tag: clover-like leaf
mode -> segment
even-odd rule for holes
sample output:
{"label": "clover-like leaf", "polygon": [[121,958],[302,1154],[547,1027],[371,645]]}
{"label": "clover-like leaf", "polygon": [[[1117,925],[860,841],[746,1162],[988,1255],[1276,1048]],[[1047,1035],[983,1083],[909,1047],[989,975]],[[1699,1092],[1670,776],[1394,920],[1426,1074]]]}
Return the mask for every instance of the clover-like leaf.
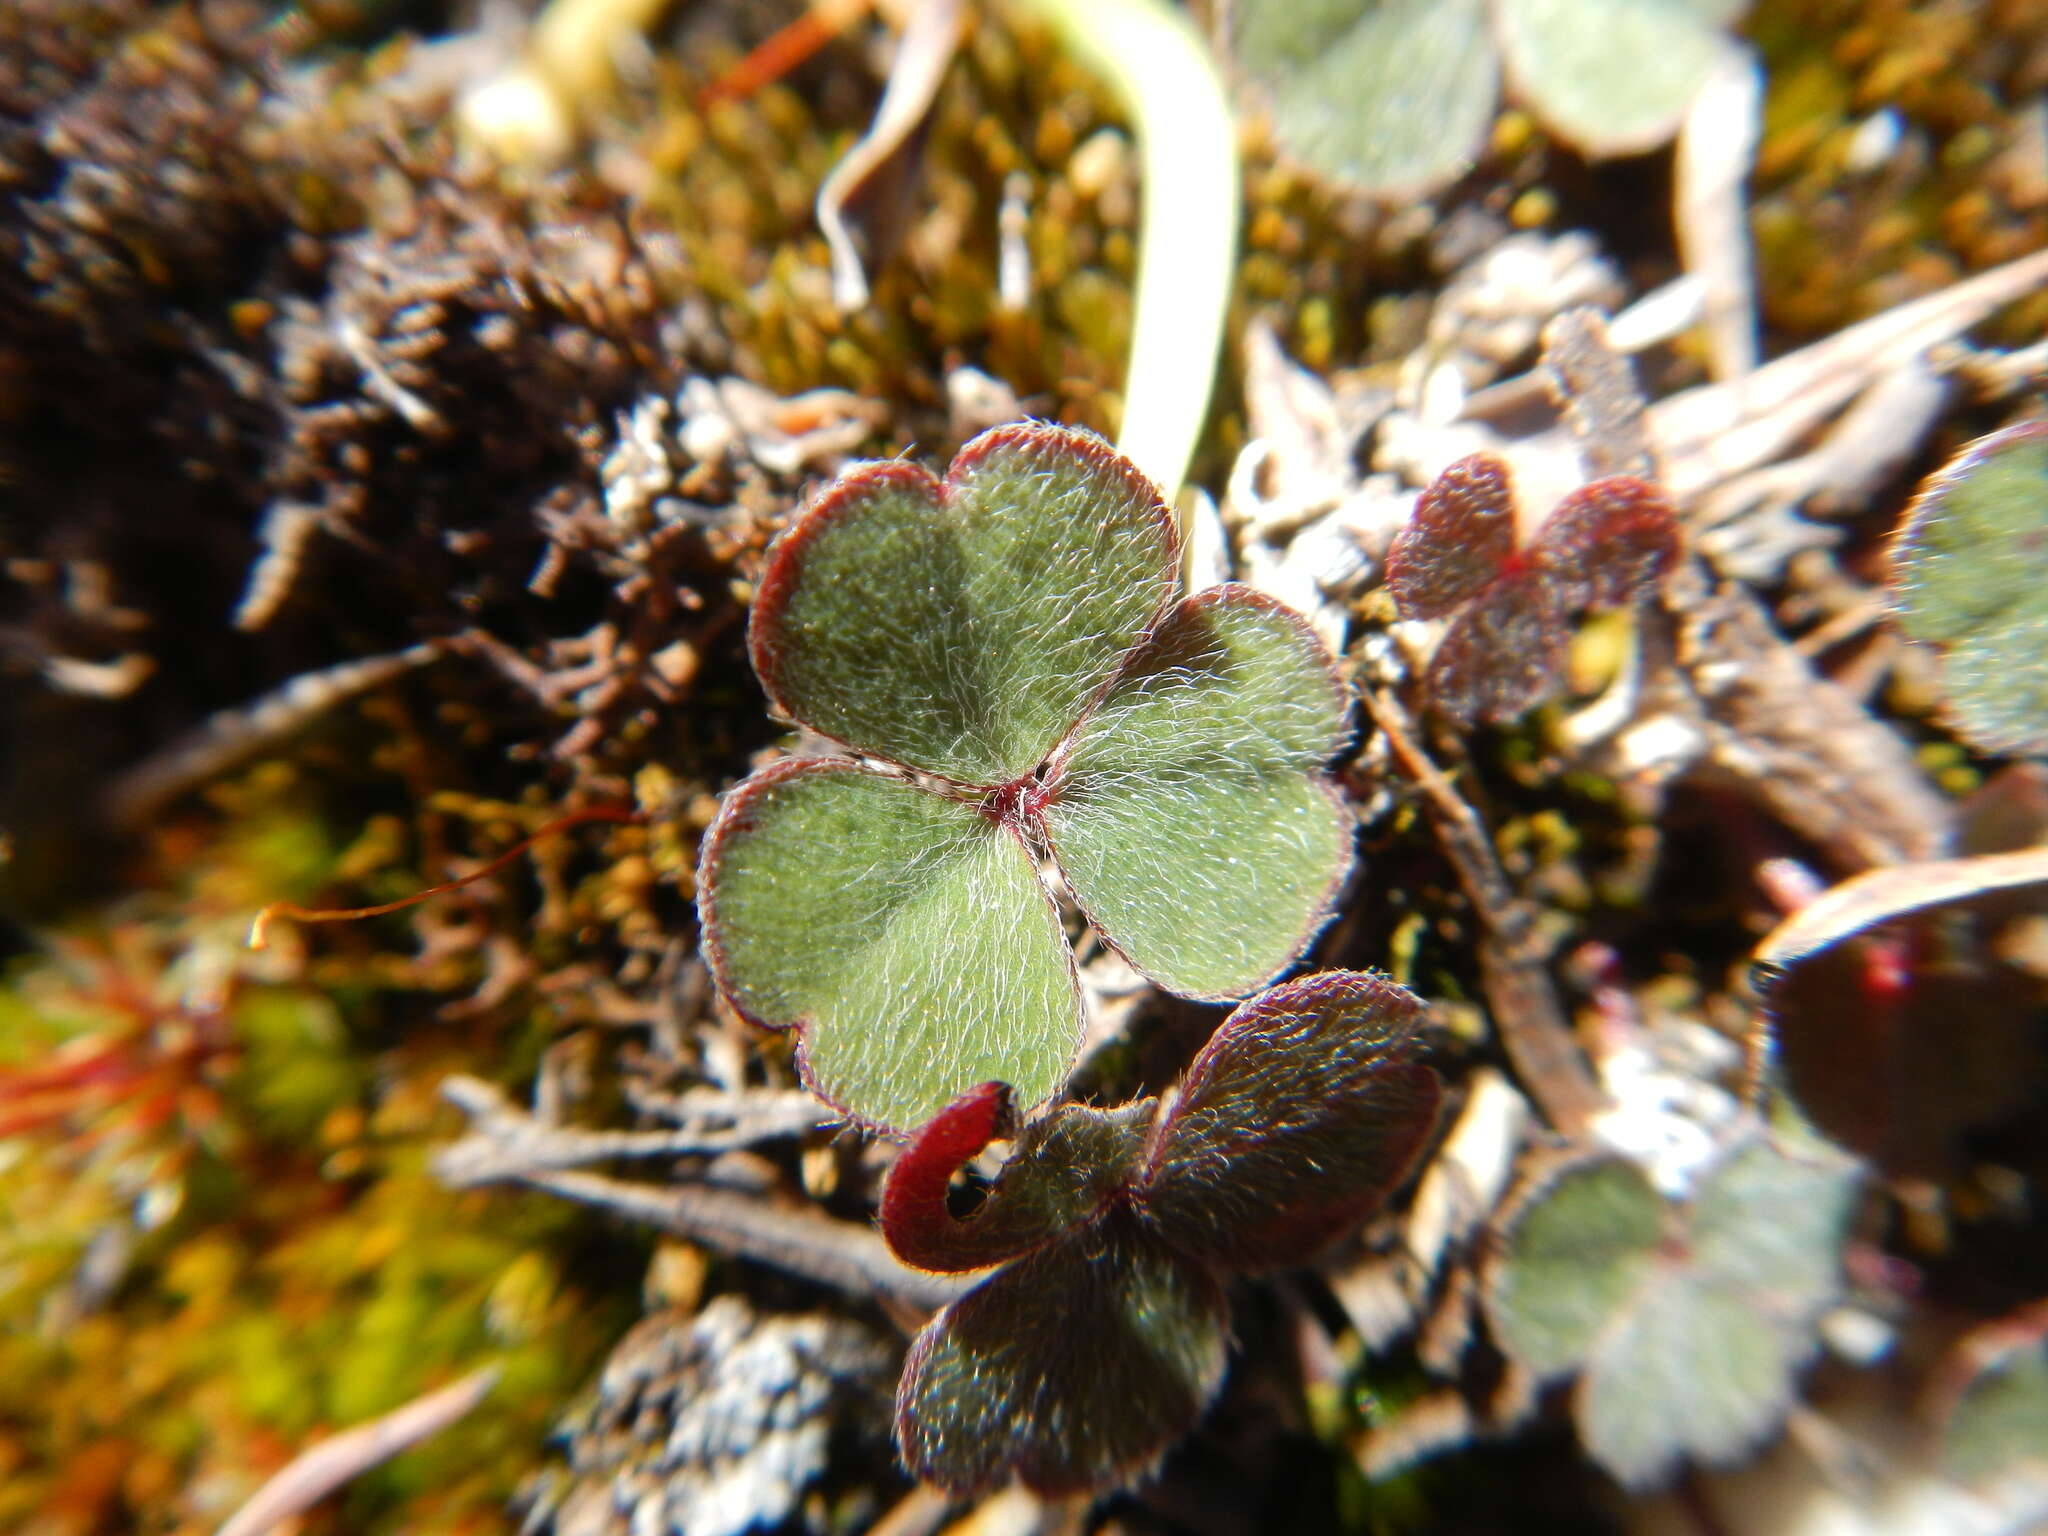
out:
{"label": "clover-like leaf", "polygon": [[1503,1220],[1506,1232],[1501,1259],[1489,1296],[1491,1321],[1505,1351],[1543,1377],[1575,1369],[1585,1363],[1610,1321],[1637,1292],[1665,1231],[1665,1202],[1638,1165],[1625,1158],[1610,1156],[1569,1164],[1522,1193]]}
{"label": "clover-like leaf", "polygon": [[1452,720],[1501,722],[1526,712],[1555,689],[1563,672],[1573,611],[1618,607],[1646,599],[1674,565],[1681,547],[1677,516],[1659,489],[1633,476],[1609,476],[1579,487],[1554,509],[1526,547],[1514,546],[1512,496],[1505,465],[1491,455],[1473,455],[1450,466],[1421,496],[1414,515],[1389,549],[1387,583],[1404,618],[1433,618],[1455,613],[1430,662],[1426,687],[1436,707]]}
{"label": "clover-like leaf", "polygon": [[1382,976],[1330,971],[1273,988],[1235,1010],[1197,1055],[1160,1129],[1142,1195],[1144,1207],[1176,1247],[1241,1273],[1303,1264],[1379,1206],[1405,1176],[1433,1131],[1442,1093],[1437,1075],[1414,1058],[1415,1031],[1424,1010],[1420,999]]}
{"label": "clover-like leaf", "polygon": [[1056,911],[1018,834],[977,807],[829,758],[785,762],[757,775],[732,793],[703,849],[701,912],[707,958],[728,997],[752,1021],[773,1028],[801,1026],[805,1079],[820,1097],[864,1120],[888,1126],[920,1125],[962,1092],[992,1077],[1009,1083],[1024,1103],[1038,1103],[1056,1088],[1080,1040],[1081,1018],[1072,960]]}
{"label": "clover-like leaf", "polygon": [[1893,546],[1892,596],[1904,633],[1942,649],[1941,675],[1948,713],[1958,733],[1985,753],[2048,753],[2048,573],[2048,422],[2024,423],[1976,441],[1929,481],[1915,498]]}
{"label": "clover-like leaf", "polygon": [[1240,997],[1288,966],[1328,914],[1330,901],[1350,865],[1353,824],[1346,805],[1321,774],[1343,737],[1348,697],[1321,642],[1295,614],[1248,588],[1228,585],[1207,590],[1175,610],[1082,725],[1054,769],[1042,816],[1061,870],[1090,921],[1141,971],[1176,993],[1209,997]]}
{"label": "clover-like leaf", "polygon": [[978,1084],[1001,1081],[1027,1112],[1059,1086],[1079,1040],[1080,998],[1071,953],[1037,868],[1047,853],[1060,863],[1085,914],[1164,987],[1190,995],[1240,997],[1293,962],[1321,922],[1351,860],[1351,820],[1324,772],[1340,741],[1348,697],[1327,651],[1298,617],[1244,588],[1223,587],[1173,606],[1176,542],[1171,515],[1136,468],[1086,431],[1029,423],[987,432],[961,450],[943,483],[904,463],[857,465],[802,512],[772,553],[750,630],[756,664],[778,708],[863,755],[766,769],[732,792],[705,843],[698,894],[706,952],[721,991],[754,1022],[801,1031],[799,1059],[807,1084],[856,1120],[908,1131]]}
{"label": "clover-like leaf", "polygon": [[773,703],[789,717],[862,751],[973,785],[999,787],[1034,771],[1071,727],[1168,603],[1177,566],[1174,524],[1157,491],[1132,465],[1091,434],[1024,424],[983,433],[957,455],[942,483],[916,464],[894,461],[857,466],[811,503],[775,545],[750,623],[751,657]]}
{"label": "clover-like leaf", "polygon": [[1656,148],[1675,133],[1690,102],[1727,46],[1721,30],[1745,9],[1745,0],[1495,0],[1498,34],[1510,83],[1545,125],[1589,155],[1602,156],[1634,153]]}
{"label": "clover-like leaf", "polygon": [[1383,195],[1426,191],[1453,179],[1469,166],[1496,105],[1499,67],[1480,0],[1236,0],[1233,50],[1238,64],[1269,102],[1274,134],[1282,149],[1325,175]]}
{"label": "clover-like leaf", "polygon": [[1169,1113],[1150,1098],[1107,1111],[1066,1104],[1028,1124],[979,1209],[956,1217],[949,1204],[949,1178],[1006,1126],[1007,1093],[993,1082],[965,1093],[914,1138],[891,1171],[882,1202],[883,1233],[900,1258],[930,1270],[960,1270],[1009,1263],[930,1324],[911,1350],[898,1400],[898,1437],[911,1470],[956,1491],[987,1487],[1013,1472],[1042,1493],[1078,1492],[1129,1478],[1192,1425],[1220,1382],[1226,1321],[1220,1282],[1227,1276],[1301,1263],[1371,1212],[1404,1177],[1434,1125],[1441,1090],[1434,1073],[1414,1058],[1421,1000],[1382,977],[1334,971],[1275,988],[1235,1010],[1195,1060]]}
{"label": "clover-like leaf", "polygon": [[1837,1290],[1841,1242],[1855,1185],[1847,1167],[1790,1156],[1758,1137],[1738,1144],[1698,1178],[1689,1205],[1671,1209],[1636,1166],[1612,1155],[1578,1161],[1533,1179],[1503,1217],[1500,1245],[1487,1277],[1486,1306],[1496,1336],[1510,1356],[1543,1376],[1580,1369],[1574,1412],[1586,1451],[1620,1481],[1635,1488],[1657,1483],[1685,1456],[1725,1463],[1762,1441],[1776,1426],[1791,1395],[1793,1373],[1812,1350],[1812,1321]]}
{"label": "clover-like leaf", "polygon": [[1221,1287],[1198,1263],[1180,1256],[1126,1213],[1076,1229],[1010,1264],[947,1309],[918,1337],[907,1359],[897,1401],[897,1433],[904,1460],[914,1475],[956,1492],[984,1490],[1013,1473],[1034,1490],[1051,1495],[1081,1493],[1127,1479],[1141,1472],[1192,1426],[1223,1382],[1228,1313]]}
{"label": "clover-like leaf", "polygon": [[1747,7],[1740,0],[1235,0],[1232,52],[1269,111],[1279,147],[1323,174],[1384,198],[1427,194],[1466,171],[1481,147],[1499,95],[1503,70],[1514,93],[1551,130],[1592,156],[1648,151],[1671,137],[1714,64],[1730,48],[1721,31]]}

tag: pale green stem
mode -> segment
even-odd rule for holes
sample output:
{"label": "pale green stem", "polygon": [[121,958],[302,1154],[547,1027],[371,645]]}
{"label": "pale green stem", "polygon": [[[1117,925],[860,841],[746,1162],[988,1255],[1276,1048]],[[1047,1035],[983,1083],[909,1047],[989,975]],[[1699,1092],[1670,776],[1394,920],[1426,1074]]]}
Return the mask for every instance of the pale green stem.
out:
{"label": "pale green stem", "polygon": [[1118,447],[1156,481],[1170,503],[1178,494],[1210,403],[1236,254],[1241,199],[1235,129],[1223,85],[1209,49],[1187,16],[1161,0],[1027,0],[1030,5],[1056,27],[1073,51],[1106,76],[1132,120],[1141,154],[1142,212],[1133,332]]}

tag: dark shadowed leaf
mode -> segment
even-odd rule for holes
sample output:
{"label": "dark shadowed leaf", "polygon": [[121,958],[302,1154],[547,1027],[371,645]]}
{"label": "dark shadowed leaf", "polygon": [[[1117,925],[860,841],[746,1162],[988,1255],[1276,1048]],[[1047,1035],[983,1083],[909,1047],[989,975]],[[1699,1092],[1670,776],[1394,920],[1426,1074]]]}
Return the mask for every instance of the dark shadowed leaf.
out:
{"label": "dark shadowed leaf", "polygon": [[1546,1377],[1579,1367],[1589,1358],[1602,1332],[1635,1296],[1665,1230],[1666,1204],[1637,1165],[1620,1157],[1599,1157],[1543,1172],[1518,1194],[1503,1221],[1505,1235],[1488,1292],[1489,1316],[1505,1351],[1530,1369]]}
{"label": "dark shadowed leaf", "polygon": [[1439,619],[1478,595],[1499,575],[1515,551],[1516,531],[1513,495],[1505,464],[1493,455],[1475,454],[1451,464],[1421,493],[1411,520],[1394,539],[1386,559],[1385,580],[1404,618]]}
{"label": "dark shadowed leaf", "polygon": [[1591,156],[1637,153],[1657,147],[1675,134],[1689,104],[1726,47],[1720,28],[1744,9],[1741,0],[1496,0],[1497,28],[1511,86],[1548,127]]}
{"label": "dark shadowed leaf", "polygon": [[1053,1495],[1086,1492],[1137,1476],[1197,1421],[1224,1378],[1228,1313],[1219,1287],[1198,1266],[1161,1245],[1126,1214],[1086,1226],[1015,1261],[948,1308],[917,1338],[907,1360],[897,1402],[897,1437],[912,1474],[959,1493],[987,1489],[1015,1474],[1031,1489]]}
{"label": "dark shadowed leaf", "polygon": [[753,661],[776,708],[813,729],[864,751],[971,784],[999,786],[1033,771],[1141,638],[1171,596],[1177,553],[1172,516],[1143,474],[1091,433],[1049,425],[1021,424],[987,431],[960,450],[943,483],[908,462],[869,463],[843,475],[801,514],[773,549],[750,625]]}
{"label": "dark shadowed leaf", "polygon": [[1080,905],[1105,936],[1140,969],[1171,991],[1229,998],[1250,991],[1291,963],[1321,921],[1351,860],[1352,818],[1322,773],[1343,737],[1348,696],[1323,645],[1293,613],[1241,586],[1212,588],[1178,608],[1077,733],[1055,774],[1056,792],[1043,813],[1053,851]]}
{"label": "dark shadowed leaf", "polygon": [[1065,935],[1028,852],[1014,832],[967,805],[835,760],[796,760],[759,773],[730,794],[704,846],[701,908],[707,953],[722,990],[754,1021],[772,1028],[802,1026],[801,1059],[807,1083],[820,1097],[868,1122],[898,1129],[921,1125],[958,1096],[986,1081],[1009,1083],[1021,1108],[1041,1103],[1059,1085],[1080,1039],[1080,1003]]}
{"label": "dark shadowed leaf", "polygon": [[1498,64],[1487,30],[1483,0],[1235,0],[1233,54],[1270,106],[1275,137],[1284,150],[1322,174],[1382,196],[1425,193],[1463,173],[1475,155],[1496,103]]}
{"label": "dark shadowed leaf", "polygon": [[1002,1262],[1092,1219],[1134,1179],[1156,1102],[1148,1097],[1107,1111],[1065,1104],[1023,1128],[1013,1152],[980,1207],[962,1220],[949,1214],[946,1196],[948,1178],[993,1139],[1007,1095],[994,1083],[962,1096],[920,1131],[892,1168],[880,1207],[883,1233],[898,1256],[919,1269],[962,1272]]}
{"label": "dark shadowed leaf", "polygon": [[1371,1213],[1400,1182],[1433,1131],[1442,1089],[1434,1072],[1414,1058],[1422,1000],[1382,976],[1329,971],[1274,988],[1235,1010],[1196,1057],[1161,1130],[1140,1199],[1163,1235],[1181,1250],[1239,1271],[1254,1271],[1303,1264]]}
{"label": "dark shadowed leaf", "polygon": [[1499,580],[1455,618],[1432,657],[1427,675],[1428,694],[1437,708],[1454,721],[1500,723],[1529,711],[1556,687],[1567,658],[1569,639],[1565,610],[1549,585],[1530,569]]}
{"label": "dark shadowed leaf", "polygon": [[1893,599],[1906,634],[1943,647],[1942,678],[1948,711],[1959,734],[1986,753],[2048,753],[2048,422],[2031,422],[1979,439],[1926,484],[1911,507],[1893,549]]}
{"label": "dark shadowed leaf", "polygon": [[1546,519],[1530,550],[1530,559],[1554,585],[1563,607],[1576,609],[1609,609],[1648,597],[1669,572],[1680,554],[1680,533],[1677,515],[1659,488],[1632,476],[1613,476],[1583,485],[1566,497]]}

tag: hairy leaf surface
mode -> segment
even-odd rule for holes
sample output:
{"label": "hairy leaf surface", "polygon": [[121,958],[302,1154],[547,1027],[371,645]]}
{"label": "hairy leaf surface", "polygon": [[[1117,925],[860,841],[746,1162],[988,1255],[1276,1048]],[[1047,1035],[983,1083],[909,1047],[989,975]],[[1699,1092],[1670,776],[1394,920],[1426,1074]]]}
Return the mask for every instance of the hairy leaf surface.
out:
{"label": "hairy leaf surface", "polygon": [[1163,986],[1189,995],[1231,997],[1250,991],[1290,963],[1322,920],[1351,859],[1352,820],[1322,772],[1343,736],[1347,696],[1321,643],[1294,614],[1246,588],[1226,584],[1191,599],[1174,612],[1074,736],[1043,814],[1053,851],[1081,907],[1114,945]]}
{"label": "hairy leaf surface", "polygon": [[731,794],[705,844],[701,889],[707,951],[721,986],[742,1012],[768,1027],[805,1026],[800,1055],[806,1081],[819,1096],[869,1122],[900,1129],[920,1125],[968,1089],[992,1079],[1010,1084],[1021,1107],[1042,1102],[1058,1086],[1078,1044],[1081,1020],[1071,958],[1057,915],[1019,838],[979,809],[835,760],[796,760],[759,773]]}
{"label": "hairy leaf surface", "polygon": [[1442,1090],[1434,1071],[1413,1059],[1422,1000],[1383,977],[1334,971],[1275,987],[1234,1011],[1197,1056],[1161,1129],[1142,1198],[1145,1208],[1178,1249],[1243,1272],[1300,1265],[1369,1215],[1403,1179],[1434,1127]]}
{"label": "hairy leaf surface", "polygon": [[897,1400],[897,1434],[905,1462],[916,1476],[962,1494],[992,1487],[1013,1473],[1034,1491],[1055,1496],[1090,1491],[1134,1476],[1192,1427],[1223,1381],[1228,1314],[1220,1288],[1201,1268],[1162,1245],[1129,1216],[1084,1227],[1008,1265],[939,1315],[912,1345]]}
{"label": "hairy leaf surface", "polygon": [[1504,463],[1492,454],[1473,454],[1450,465],[1421,493],[1409,522],[1394,539],[1386,560],[1385,579],[1404,617],[1412,619],[1439,619],[1477,596],[1498,576],[1515,551],[1516,531],[1513,495]]}
{"label": "hairy leaf surface", "polygon": [[801,514],[775,546],[751,620],[750,643],[755,666],[778,710],[822,733],[870,753],[974,785],[1003,785],[1034,770],[1142,638],[1170,598],[1176,562],[1174,522],[1150,482],[1098,438],[1077,429],[1022,423],[985,432],[960,451],[942,483],[920,467],[897,460],[863,465],[843,475]]}
{"label": "hairy leaf surface", "polygon": [[1538,704],[1556,685],[1566,662],[1569,640],[1564,608],[1551,588],[1527,570],[1498,581],[1456,617],[1431,658],[1426,682],[1432,702],[1453,720],[1498,723],[1516,718]]}
{"label": "hairy leaf surface", "polygon": [[1959,734],[1986,753],[2048,753],[2048,557],[2048,421],[2012,427],[1976,442],[1928,482],[1914,502],[1893,549],[1893,599],[1907,635],[1944,647],[1941,673],[1948,711]]}

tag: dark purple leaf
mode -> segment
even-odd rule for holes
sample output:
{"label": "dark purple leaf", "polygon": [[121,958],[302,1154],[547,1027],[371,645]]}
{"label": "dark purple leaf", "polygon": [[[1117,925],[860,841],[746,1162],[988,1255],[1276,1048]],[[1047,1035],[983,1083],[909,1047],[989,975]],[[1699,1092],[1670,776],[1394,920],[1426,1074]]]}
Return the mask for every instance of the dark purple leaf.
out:
{"label": "dark purple leaf", "polygon": [[1415,1031],[1424,1007],[1418,997],[1381,976],[1329,971],[1274,988],[1236,1009],[1197,1056],[1158,1136],[1139,1200],[1164,1237],[1182,1251],[1235,1270],[1256,1271],[1302,1264],[1368,1215],[1400,1183],[1433,1129],[1442,1089],[1434,1072],[1415,1060]]}
{"label": "dark purple leaf", "polygon": [[1544,522],[1528,553],[1528,560],[1550,580],[1560,604],[1567,609],[1610,609],[1646,598],[1674,565],[1681,547],[1677,515],[1659,488],[1633,476],[1612,476],[1581,486],[1562,501]]}
{"label": "dark purple leaf", "polygon": [[1065,1104],[1022,1129],[1016,1148],[980,1207],[965,1219],[952,1216],[946,1196],[951,1175],[1003,1132],[1009,1097],[1005,1086],[992,1082],[963,1095],[923,1128],[899,1158],[884,1189],[880,1215],[885,1238],[904,1262],[931,1271],[956,1272],[987,1267],[1018,1255],[1093,1219],[1133,1182],[1156,1101],[1147,1098],[1107,1111]]}
{"label": "dark purple leaf", "polygon": [[895,1425],[904,1461],[915,1476],[963,1494],[997,1486],[1012,1474],[1047,1496],[1082,1493],[1135,1478],[1197,1421],[1223,1380],[1228,1315],[1221,1288],[1202,1268],[1156,1240],[1128,1211],[1115,1211],[1013,1262],[941,1313],[912,1345],[898,1394]]}
{"label": "dark purple leaf", "polygon": [[1491,455],[1477,454],[1458,461],[1443,471],[1422,494],[1409,523],[1395,539],[1387,556],[1386,581],[1404,618],[1415,619],[1439,618],[1476,596],[1499,574],[1514,553],[1516,539],[1512,492],[1505,464]]}
{"label": "dark purple leaf", "polygon": [[1563,672],[1568,645],[1567,612],[1549,584],[1530,568],[1498,581],[1453,621],[1431,660],[1426,682],[1433,702],[1446,715],[1457,721],[1503,722],[1526,712],[1553,690]]}

